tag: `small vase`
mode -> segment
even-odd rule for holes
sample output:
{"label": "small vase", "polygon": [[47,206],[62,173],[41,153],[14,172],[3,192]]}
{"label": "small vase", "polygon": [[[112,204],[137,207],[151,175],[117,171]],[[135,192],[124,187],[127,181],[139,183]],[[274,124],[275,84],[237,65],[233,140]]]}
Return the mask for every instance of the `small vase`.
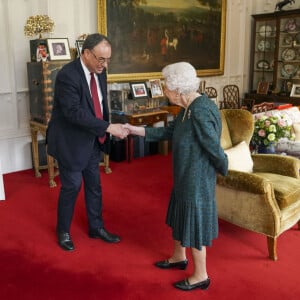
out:
{"label": "small vase", "polygon": [[276,150],[275,149],[275,145],[276,144],[272,143],[267,146],[263,144],[258,145],[258,153],[265,154],[275,154]]}

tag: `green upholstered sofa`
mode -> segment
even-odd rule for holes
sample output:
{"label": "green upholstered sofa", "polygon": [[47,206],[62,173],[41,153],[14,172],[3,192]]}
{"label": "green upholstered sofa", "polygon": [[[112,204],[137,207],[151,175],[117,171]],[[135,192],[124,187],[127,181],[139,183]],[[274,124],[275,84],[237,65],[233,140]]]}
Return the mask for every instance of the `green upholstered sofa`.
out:
{"label": "green upholstered sofa", "polygon": [[[252,154],[253,166],[253,172],[245,172],[233,170],[229,170],[229,174],[225,177],[218,174],[216,190],[216,194],[219,218],[246,229],[263,234],[267,237],[267,241],[269,256],[272,260],[277,260],[277,238],[280,234],[289,229],[297,223],[300,230],[300,193],[299,160],[294,157],[270,154]],[[222,131],[221,144],[224,149],[229,149],[243,141],[249,145],[252,136],[254,125],[253,117],[251,113],[246,110],[238,109],[225,109],[220,111],[222,119]]]}

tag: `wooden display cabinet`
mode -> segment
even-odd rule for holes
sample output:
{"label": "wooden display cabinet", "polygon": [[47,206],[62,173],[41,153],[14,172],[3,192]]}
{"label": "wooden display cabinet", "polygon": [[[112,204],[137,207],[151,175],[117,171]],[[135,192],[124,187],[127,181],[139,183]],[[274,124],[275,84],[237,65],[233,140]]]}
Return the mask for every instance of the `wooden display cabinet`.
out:
{"label": "wooden display cabinet", "polygon": [[[300,102],[298,97],[290,97],[290,92],[293,84],[300,84],[300,9],[295,10],[283,11],[265,14],[253,15],[250,70],[249,83],[250,90],[245,97],[255,99],[257,103],[265,101],[278,102],[287,102],[298,105]],[[258,87],[262,82],[266,82],[268,85],[268,91],[259,91]]]}
{"label": "wooden display cabinet", "polygon": [[53,104],[54,90],[55,79],[58,72],[68,61],[58,61],[52,62],[31,62],[27,63],[27,70],[29,91],[30,107],[30,112],[31,120],[47,125],[50,119]]}

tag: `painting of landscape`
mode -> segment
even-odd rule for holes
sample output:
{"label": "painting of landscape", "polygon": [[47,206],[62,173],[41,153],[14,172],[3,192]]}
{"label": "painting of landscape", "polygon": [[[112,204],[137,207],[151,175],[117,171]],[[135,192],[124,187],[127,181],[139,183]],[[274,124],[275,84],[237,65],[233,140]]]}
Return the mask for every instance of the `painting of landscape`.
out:
{"label": "painting of landscape", "polygon": [[109,79],[123,81],[130,79],[146,79],[159,77],[164,66],[171,63],[181,61],[189,62],[196,68],[199,75],[216,75],[224,73],[224,56],[225,22],[226,5],[225,0],[174,0],[170,1],[164,0],[98,0],[98,31],[107,35],[112,43],[113,55],[108,71]]}

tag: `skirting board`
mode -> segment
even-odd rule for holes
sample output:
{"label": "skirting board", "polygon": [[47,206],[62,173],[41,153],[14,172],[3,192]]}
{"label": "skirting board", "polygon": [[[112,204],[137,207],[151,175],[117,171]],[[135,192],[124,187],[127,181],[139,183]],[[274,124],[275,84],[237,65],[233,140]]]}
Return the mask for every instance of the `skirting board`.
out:
{"label": "skirting board", "polygon": [[2,172],[1,161],[0,162],[0,201],[3,200],[5,200],[5,193],[4,189],[3,176]]}

